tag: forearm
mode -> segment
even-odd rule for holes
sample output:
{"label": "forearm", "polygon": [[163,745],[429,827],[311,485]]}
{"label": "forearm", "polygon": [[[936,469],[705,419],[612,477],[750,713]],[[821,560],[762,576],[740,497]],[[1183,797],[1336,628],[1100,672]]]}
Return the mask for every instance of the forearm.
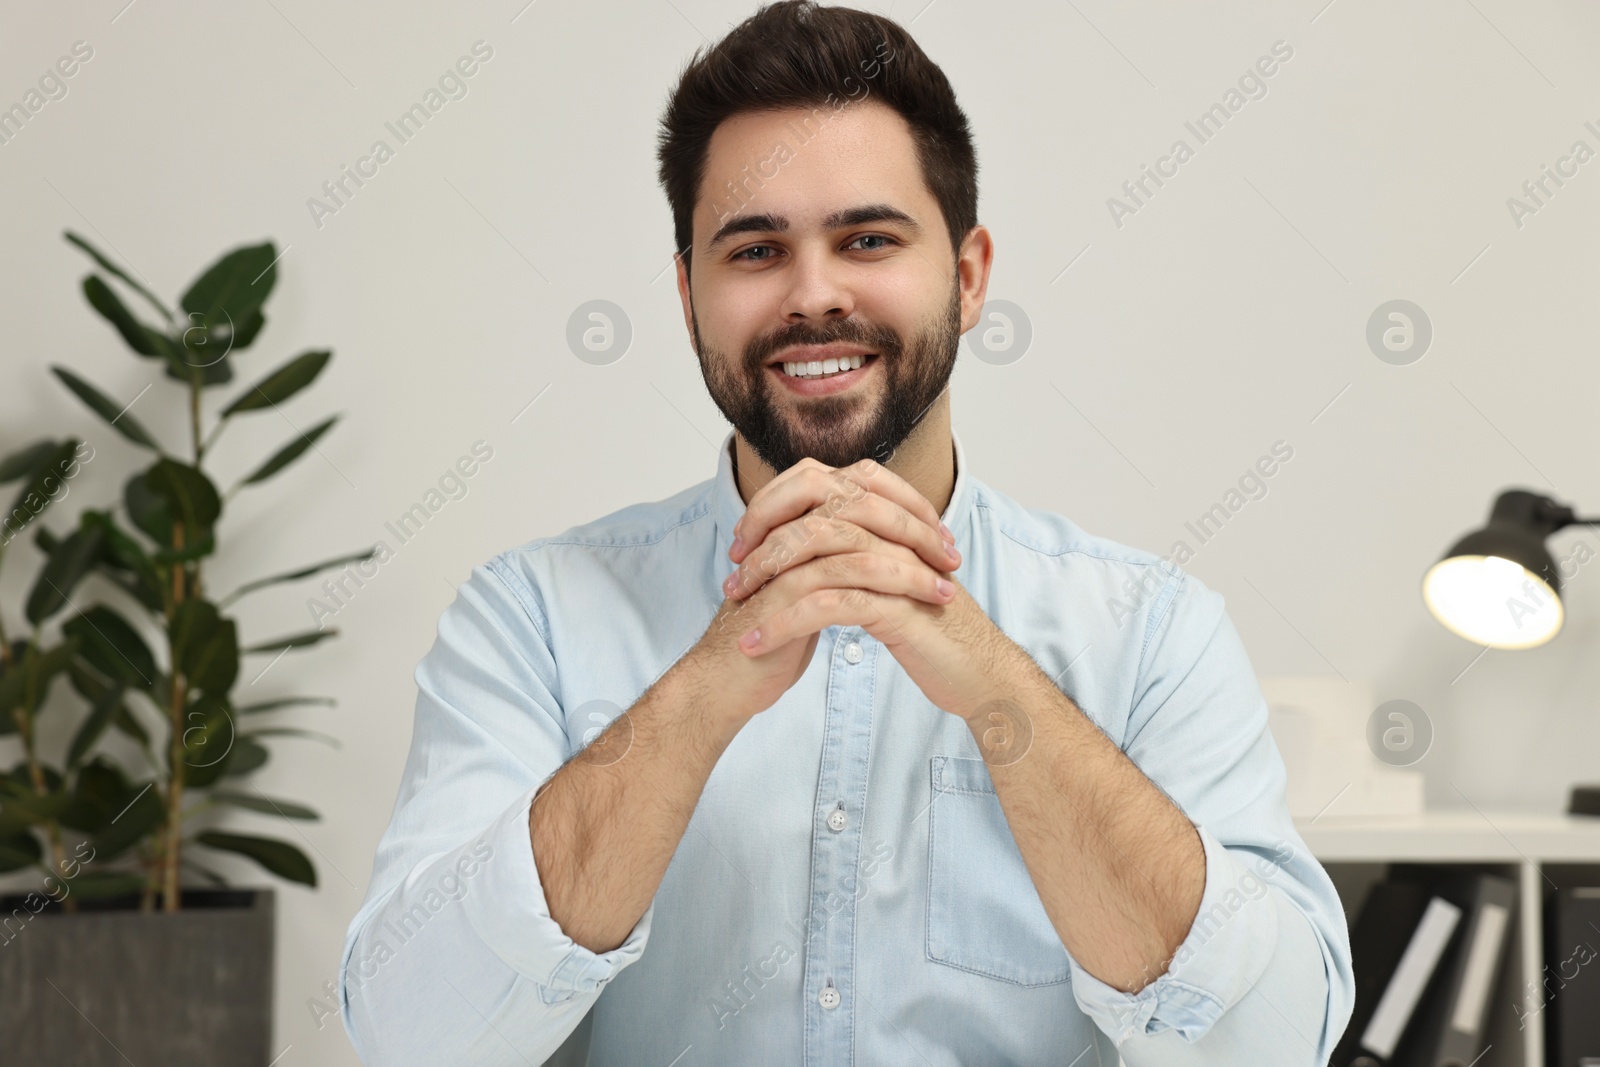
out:
{"label": "forearm", "polygon": [[1120,991],[1135,992],[1162,974],[1190,928],[1205,889],[1205,852],[1195,826],[1036,666],[1007,698],[985,706],[1008,721],[1004,731],[989,713],[968,722],[985,757],[1009,825],[1044,907],[1068,951],[1089,972]]}
{"label": "forearm", "polygon": [[691,660],[677,662],[592,744],[570,760],[544,784],[534,798],[529,818],[532,849],[550,915],[570,938],[594,953],[606,952],[621,944],[652,902],[714,766],[742,724],[722,713],[709,698],[711,690]]}

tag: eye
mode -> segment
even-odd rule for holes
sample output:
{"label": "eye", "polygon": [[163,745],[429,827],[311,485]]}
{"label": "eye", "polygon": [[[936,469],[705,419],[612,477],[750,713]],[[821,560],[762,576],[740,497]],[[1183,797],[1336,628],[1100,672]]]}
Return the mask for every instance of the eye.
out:
{"label": "eye", "polygon": [[[878,234],[867,234],[854,239],[851,243],[852,245],[860,241],[867,240],[874,240],[887,242],[892,245],[900,243],[893,238],[886,235]],[[877,248],[864,249],[864,251],[875,251],[880,250]]]}
{"label": "eye", "polygon": [[[774,252],[773,245],[759,244],[745,249],[731,256],[729,261],[762,262],[773,257],[769,255],[756,256],[751,254],[760,251]],[[900,245],[897,239],[881,234],[864,234],[852,240],[846,247],[852,247],[862,241],[877,241],[886,242],[885,245],[860,249],[860,251],[873,252],[882,250],[889,245]]]}

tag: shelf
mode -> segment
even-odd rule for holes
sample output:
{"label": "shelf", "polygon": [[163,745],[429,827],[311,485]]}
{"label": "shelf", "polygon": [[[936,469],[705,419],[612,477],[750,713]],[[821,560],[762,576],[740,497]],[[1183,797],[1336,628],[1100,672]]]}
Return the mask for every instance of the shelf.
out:
{"label": "shelf", "polygon": [[1600,817],[1593,817],[1463,810],[1430,812],[1415,816],[1324,817],[1296,821],[1296,827],[1314,856],[1324,862],[1365,862],[1600,863]]}
{"label": "shelf", "polygon": [[[1461,864],[1501,873],[1519,883],[1519,901],[1505,966],[1492,997],[1486,1036],[1489,1044],[1476,1067],[1541,1067],[1545,1064],[1544,1031],[1540,1014],[1544,1003],[1539,978],[1544,972],[1543,902],[1547,889],[1558,884],[1600,885],[1600,817],[1461,809],[1429,812],[1414,816],[1328,816],[1296,820],[1295,826],[1313,855],[1324,865],[1343,901],[1348,921],[1372,884],[1384,876],[1390,864]],[[1539,1020],[1533,1025],[1524,1025],[1524,1019]]]}

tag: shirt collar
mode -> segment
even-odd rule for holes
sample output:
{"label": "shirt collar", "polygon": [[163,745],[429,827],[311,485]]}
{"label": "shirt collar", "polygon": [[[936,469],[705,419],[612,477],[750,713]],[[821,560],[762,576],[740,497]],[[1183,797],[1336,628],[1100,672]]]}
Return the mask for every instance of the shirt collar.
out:
{"label": "shirt collar", "polygon": [[[733,539],[732,529],[747,507],[739,494],[733,470],[734,431],[730,429],[722,442],[713,488],[719,560],[727,561],[728,570],[733,566],[727,555]],[[940,519],[951,530],[964,557],[969,554],[965,548],[973,495],[972,480],[959,436],[952,427],[951,436],[954,453],[955,476],[951,498]]]}

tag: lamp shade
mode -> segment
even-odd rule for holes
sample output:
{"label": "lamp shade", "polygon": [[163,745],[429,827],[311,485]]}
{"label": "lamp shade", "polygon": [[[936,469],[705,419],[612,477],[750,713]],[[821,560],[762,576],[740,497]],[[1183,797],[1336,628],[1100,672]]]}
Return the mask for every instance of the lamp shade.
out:
{"label": "lamp shade", "polygon": [[1425,604],[1442,625],[1463,638],[1491,648],[1524,649],[1543,645],[1558,633],[1564,621],[1559,572],[1545,541],[1553,532],[1575,521],[1572,510],[1542,495],[1522,490],[1507,490],[1496,499],[1487,525],[1462,537],[1424,576],[1422,591]]}

